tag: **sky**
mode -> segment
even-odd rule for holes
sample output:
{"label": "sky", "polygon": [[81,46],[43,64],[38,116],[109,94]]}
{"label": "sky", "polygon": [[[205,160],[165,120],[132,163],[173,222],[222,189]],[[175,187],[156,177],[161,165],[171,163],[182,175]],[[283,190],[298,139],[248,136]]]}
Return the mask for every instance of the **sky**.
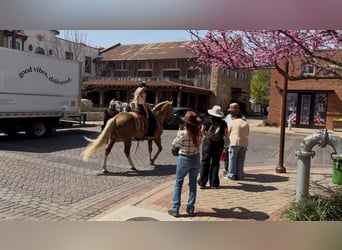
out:
{"label": "sky", "polygon": [[[120,42],[122,45],[152,43],[191,40],[191,36],[187,30],[80,30],[81,33],[84,34],[85,39],[85,43],[90,46],[96,47],[98,46],[108,48]],[[60,30],[60,35],[63,39],[64,30]],[[201,31],[201,34],[204,34],[204,31]]]}

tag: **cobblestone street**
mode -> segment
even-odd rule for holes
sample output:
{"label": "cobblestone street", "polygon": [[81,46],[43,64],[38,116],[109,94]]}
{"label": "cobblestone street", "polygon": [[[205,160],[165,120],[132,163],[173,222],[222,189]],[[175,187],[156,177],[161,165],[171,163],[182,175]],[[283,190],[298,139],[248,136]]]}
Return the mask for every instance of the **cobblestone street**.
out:
{"label": "cobblestone street", "polygon": [[[104,149],[98,151],[87,162],[83,162],[80,156],[87,143],[83,136],[94,138],[98,135],[99,127],[64,130],[58,131],[56,136],[40,139],[32,139],[22,136],[11,138],[4,136],[0,137],[0,153],[1,161],[0,166],[1,170],[0,177],[0,220],[24,221],[28,220],[51,221],[65,220],[74,221],[86,220],[122,201],[169,180],[174,172],[176,158],[168,155],[169,150],[165,149],[159,156],[154,167],[149,165],[147,159],[147,142],[140,142],[139,147],[135,153],[137,142],[133,142],[131,153],[133,159],[139,171],[135,172],[129,169],[126,157],[123,153],[123,146],[120,141],[115,145],[108,159],[108,169],[111,173],[107,175],[101,174],[101,166],[103,158]],[[171,140],[166,134],[164,140]]]}
{"label": "cobblestone street", "polygon": [[[123,146],[121,142],[115,144],[109,156],[107,166],[110,173],[106,175],[101,173],[104,149],[97,150],[90,158],[88,162],[82,162],[81,153],[89,143],[83,137],[96,138],[100,130],[99,126],[84,127],[58,130],[55,136],[39,139],[32,139],[22,135],[12,138],[2,135],[0,139],[0,220],[5,221],[86,221],[132,198],[141,196],[174,178],[177,157],[171,155],[170,143],[176,134],[176,130],[165,130],[162,137],[163,150],[157,159],[154,166],[149,165],[147,154],[147,141],[140,142],[138,149],[136,140],[132,143],[131,156],[139,172],[129,170],[128,162],[123,152]],[[252,133],[250,137],[250,144],[246,160],[246,167],[271,166],[276,166],[277,160],[279,138],[277,134]],[[292,153],[286,153],[286,163],[294,167],[296,159],[293,152],[305,135],[287,136],[285,150]],[[326,153],[318,153],[316,158],[313,162],[313,168],[318,160],[320,165],[329,167],[331,147]]]}

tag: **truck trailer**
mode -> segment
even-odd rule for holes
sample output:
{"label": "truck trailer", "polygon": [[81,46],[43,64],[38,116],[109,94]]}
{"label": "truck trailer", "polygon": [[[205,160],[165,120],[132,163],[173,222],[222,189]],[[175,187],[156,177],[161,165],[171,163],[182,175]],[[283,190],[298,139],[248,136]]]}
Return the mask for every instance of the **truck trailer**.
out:
{"label": "truck trailer", "polygon": [[15,134],[22,131],[35,137],[42,137],[53,133],[59,124],[61,118],[69,116],[77,116],[80,112],[80,64],[75,61],[62,59],[46,55],[42,55],[18,50],[0,47],[0,132],[11,134]]}

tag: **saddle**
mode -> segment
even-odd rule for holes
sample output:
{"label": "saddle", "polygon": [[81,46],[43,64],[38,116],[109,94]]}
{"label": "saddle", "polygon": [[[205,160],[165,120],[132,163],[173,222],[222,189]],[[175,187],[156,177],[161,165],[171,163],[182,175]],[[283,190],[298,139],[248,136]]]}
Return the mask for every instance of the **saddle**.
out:
{"label": "saddle", "polygon": [[[137,131],[139,135],[136,139],[139,138],[145,138],[147,134],[149,126],[149,120],[138,110],[132,110],[128,113],[131,113],[135,119],[135,123],[136,125]],[[149,114],[150,115],[154,115],[151,111]]]}
{"label": "saddle", "polygon": [[149,122],[147,118],[138,110],[132,110],[128,113],[130,113],[133,115],[135,122],[138,134],[139,134],[139,138],[143,138],[146,134],[148,130]]}

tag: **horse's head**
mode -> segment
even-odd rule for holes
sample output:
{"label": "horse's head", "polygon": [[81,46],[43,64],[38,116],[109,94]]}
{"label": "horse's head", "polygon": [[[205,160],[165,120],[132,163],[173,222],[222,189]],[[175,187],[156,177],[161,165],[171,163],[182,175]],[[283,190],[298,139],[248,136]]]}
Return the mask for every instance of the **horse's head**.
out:
{"label": "horse's head", "polygon": [[158,103],[153,109],[153,110],[156,114],[157,115],[163,116],[167,121],[168,123],[172,122],[174,118],[173,113],[173,106],[172,101],[163,101],[165,102]]}

